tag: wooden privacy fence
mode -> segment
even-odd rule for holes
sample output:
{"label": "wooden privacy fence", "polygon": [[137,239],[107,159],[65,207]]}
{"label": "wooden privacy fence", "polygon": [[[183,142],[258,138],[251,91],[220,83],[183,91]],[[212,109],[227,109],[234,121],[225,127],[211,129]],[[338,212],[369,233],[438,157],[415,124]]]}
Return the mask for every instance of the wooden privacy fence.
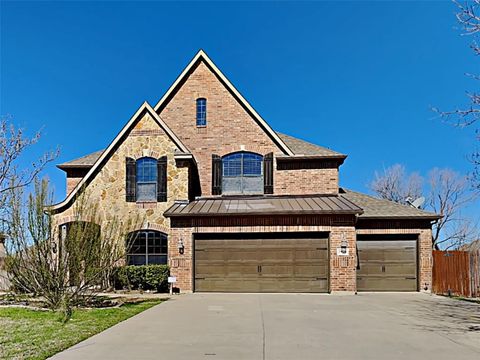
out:
{"label": "wooden privacy fence", "polygon": [[432,291],[437,294],[441,294],[456,295],[468,297],[480,297],[480,251],[433,251]]}

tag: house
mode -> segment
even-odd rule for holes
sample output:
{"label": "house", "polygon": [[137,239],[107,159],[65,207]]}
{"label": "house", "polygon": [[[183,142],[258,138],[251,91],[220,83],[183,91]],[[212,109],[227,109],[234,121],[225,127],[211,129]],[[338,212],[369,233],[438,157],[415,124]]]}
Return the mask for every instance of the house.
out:
{"label": "house", "polygon": [[129,264],[169,264],[181,291],[258,292],[343,292],[370,291],[410,291],[431,290],[431,225],[437,215],[344,189],[339,186],[339,170],[347,155],[277,132],[261,117],[203,51],[199,51],[154,108],[145,102],[135,113],[106,149],[60,165],[67,178],[67,198],[52,207],[56,223],[61,226],[73,221],[72,209],[80,191],[85,188],[98,203],[103,219],[117,215],[138,214],[145,220],[126,259]]}

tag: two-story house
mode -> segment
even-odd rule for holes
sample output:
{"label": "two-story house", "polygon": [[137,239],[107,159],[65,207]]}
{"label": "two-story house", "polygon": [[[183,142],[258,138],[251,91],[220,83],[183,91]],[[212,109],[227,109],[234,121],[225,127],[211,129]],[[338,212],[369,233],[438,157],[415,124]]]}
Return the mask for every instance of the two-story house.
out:
{"label": "two-story house", "polygon": [[344,189],[339,186],[339,168],[348,156],[276,131],[261,117],[203,51],[199,51],[154,108],[144,102],[106,149],[60,165],[67,175],[67,198],[53,207],[56,224],[63,225],[72,221],[72,210],[79,192],[86,188],[99,205],[102,217],[105,221],[119,215],[139,214],[146,221],[137,231],[136,243],[128,249],[127,262],[132,265],[151,264],[169,264],[181,291],[257,292],[415,291],[431,289],[431,225],[437,215]]}

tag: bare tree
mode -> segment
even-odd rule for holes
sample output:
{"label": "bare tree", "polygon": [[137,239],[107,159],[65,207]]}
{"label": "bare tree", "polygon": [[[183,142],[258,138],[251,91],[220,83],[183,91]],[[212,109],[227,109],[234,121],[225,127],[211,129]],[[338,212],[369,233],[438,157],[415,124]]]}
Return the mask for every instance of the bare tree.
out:
{"label": "bare tree", "polygon": [[21,157],[29,147],[37,143],[41,137],[41,133],[37,132],[33,137],[27,137],[24,133],[22,129],[15,128],[11,121],[10,117],[4,116],[0,118],[0,223],[6,219],[8,209],[7,205],[14,190],[23,188],[30,185],[47,164],[55,159],[58,155],[58,150],[44,153],[36,162],[32,163],[30,167],[20,168],[18,163]]}
{"label": "bare tree", "polygon": [[[479,224],[463,215],[463,210],[477,199],[477,194],[471,190],[469,179],[449,169],[440,169],[436,168],[429,172],[427,184],[428,188],[426,195],[427,199],[424,209],[443,216],[432,227],[432,246],[436,249],[443,247],[457,247],[479,237]],[[407,174],[404,166],[398,164],[384,170],[383,174],[375,173],[375,179],[370,183],[370,188],[378,197],[396,202],[404,205],[408,197],[415,199],[422,195],[422,179],[418,173]]]}
{"label": "bare tree", "polygon": [[449,169],[441,169],[435,168],[429,172],[428,180],[430,191],[428,198],[428,209],[442,216],[433,226],[432,233],[433,246],[438,250],[441,244],[445,244],[449,247],[461,245],[475,238],[478,233],[478,224],[476,224],[462,214],[462,211],[477,198],[476,194],[472,192],[468,178],[457,173]]}
{"label": "bare tree", "polygon": [[[470,46],[475,55],[480,55],[480,46],[477,41],[480,31],[480,0],[472,0],[463,2],[452,0],[458,6],[458,10],[456,17],[463,31],[462,35],[470,36],[473,38]],[[468,105],[449,111],[442,111],[437,108],[432,109],[442,117],[457,127],[467,127],[478,123],[480,116],[480,93],[475,91],[471,92],[467,92],[468,101]],[[475,187],[480,191],[480,151],[477,149],[472,152],[471,158],[474,168],[472,179]],[[467,73],[465,74],[475,80],[480,80],[480,76],[477,74]],[[477,129],[477,140],[480,140],[480,136]]]}
{"label": "bare tree", "polygon": [[409,198],[414,200],[422,195],[422,186],[423,178],[417,173],[407,174],[404,166],[400,164],[396,164],[383,170],[383,172],[375,172],[375,178],[369,185],[369,187],[378,197],[399,203],[406,204]]}
{"label": "bare tree", "polygon": [[[108,287],[108,279],[114,268],[121,263],[125,255],[127,234],[137,227],[137,219],[113,219],[107,222],[101,222],[98,206],[84,193],[77,200],[73,208],[73,222],[61,227],[54,223],[54,219],[48,208],[53,198],[48,186],[48,181],[35,181],[35,192],[28,197],[27,205],[23,206],[21,192],[15,191],[11,199],[11,215],[7,237],[7,270],[14,289],[21,292],[32,293],[43,298],[49,308],[63,311],[66,319],[70,318],[74,306],[84,303]],[[98,224],[102,224],[101,230]]]}

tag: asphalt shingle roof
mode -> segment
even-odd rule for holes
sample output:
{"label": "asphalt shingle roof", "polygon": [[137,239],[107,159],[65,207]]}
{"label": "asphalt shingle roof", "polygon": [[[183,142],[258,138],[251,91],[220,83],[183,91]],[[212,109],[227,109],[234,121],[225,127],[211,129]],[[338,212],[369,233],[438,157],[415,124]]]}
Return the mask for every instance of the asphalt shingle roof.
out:
{"label": "asphalt shingle roof", "polygon": [[277,132],[276,133],[294,153],[295,155],[318,156],[335,156],[333,157],[346,156],[340,153],[318,145],[284,134]]}
{"label": "asphalt shingle roof", "polygon": [[376,198],[372,196],[342,188],[340,190],[340,195],[362,208],[364,212],[358,217],[363,218],[398,218],[409,218],[437,219],[441,217],[436,214],[422,210],[406,205],[399,204],[388,200]]}
{"label": "asphalt shingle roof", "polygon": [[[323,156],[327,157],[330,156],[337,157],[346,156],[340,153],[321,146],[316,145],[300,139],[284,134],[276,132],[277,134],[296,155],[315,156]],[[100,150],[84,156],[58,165],[59,168],[90,167],[91,167],[101,155],[104,150]]]}
{"label": "asphalt shingle roof", "polygon": [[94,152],[79,158],[57,165],[57,167],[61,168],[76,167],[91,167],[102,154],[105,150],[101,150]]}

